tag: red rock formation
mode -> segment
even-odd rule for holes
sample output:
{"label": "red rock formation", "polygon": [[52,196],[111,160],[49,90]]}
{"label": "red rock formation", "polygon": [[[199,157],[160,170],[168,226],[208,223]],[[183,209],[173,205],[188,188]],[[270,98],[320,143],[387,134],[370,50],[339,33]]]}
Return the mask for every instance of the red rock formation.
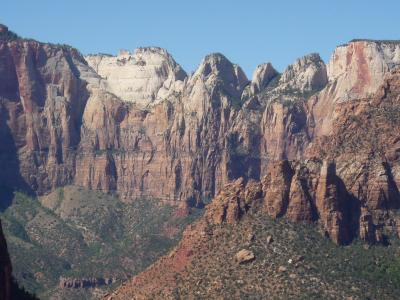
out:
{"label": "red rock formation", "polygon": [[[275,217],[284,216],[297,221],[313,221],[319,219],[329,236],[340,244],[357,235],[362,222],[365,237],[373,236],[368,231],[378,232],[392,222],[391,210],[399,206],[398,184],[400,179],[398,117],[399,73],[393,73],[385,82],[382,78],[399,64],[397,44],[367,41],[352,42],[337,49],[327,69],[317,54],[311,54],[298,60],[280,75],[268,64],[258,68],[250,84],[240,68],[220,54],[206,56],[194,74],[187,76],[165,51],[157,48],[141,49],[142,65],[146,59],[156,60],[162,70],[171,70],[171,76],[162,76],[168,87],[163,89],[156,79],[155,92],[150,85],[143,88],[155,97],[147,107],[139,107],[111,93],[119,88],[113,85],[112,90],[75,49],[15,38],[0,41],[0,161],[4,171],[0,175],[0,184],[10,190],[17,188],[41,194],[63,185],[72,183],[107,192],[114,191],[127,201],[133,201],[136,197],[148,196],[200,206],[228,182],[240,178],[262,180],[265,212]],[[246,195],[227,195],[227,206],[214,217],[218,220],[231,222],[247,210]],[[331,161],[336,167],[328,167],[321,161]],[[385,66],[376,73],[377,64]],[[106,72],[113,72],[119,66],[114,66]],[[130,91],[124,87],[122,95]],[[351,90],[351,98],[344,97]],[[135,64],[133,70],[141,70]]]}
{"label": "red rock formation", "polygon": [[340,180],[336,174],[336,163],[324,161],[323,165],[322,165],[317,188],[315,201],[320,220],[324,227],[328,236],[335,242],[338,244],[348,241],[347,230],[348,230],[345,218],[343,214],[344,206],[343,202],[346,201],[346,195],[341,188]]}
{"label": "red rock formation", "polygon": [[13,41],[0,43],[0,63],[1,67],[0,100],[0,119],[1,125],[0,138],[2,142],[0,146],[1,157],[6,171],[2,173],[1,182],[8,187],[16,187],[30,189],[42,193],[60,185],[72,182],[75,170],[75,155],[80,139],[81,118],[87,97],[85,90],[86,82],[80,79],[76,65],[85,63],[79,53],[74,49],[18,39]]}
{"label": "red rock formation", "polygon": [[293,175],[293,171],[288,161],[284,160],[276,163],[270,164],[269,171],[263,179],[263,190],[265,194],[264,198],[265,208],[266,212],[270,215],[274,217],[278,217],[283,216],[286,212],[289,202],[289,196],[291,183]]}
{"label": "red rock formation", "polygon": [[313,201],[314,189],[312,185],[312,180],[315,178],[311,178],[309,170],[305,166],[300,166],[296,171],[291,181],[290,188],[290,192],[288,197],[289,201],[286,212],[286,217],[296,222],[302,221],[311,222],[316,220],[316,213],[315,202]]}

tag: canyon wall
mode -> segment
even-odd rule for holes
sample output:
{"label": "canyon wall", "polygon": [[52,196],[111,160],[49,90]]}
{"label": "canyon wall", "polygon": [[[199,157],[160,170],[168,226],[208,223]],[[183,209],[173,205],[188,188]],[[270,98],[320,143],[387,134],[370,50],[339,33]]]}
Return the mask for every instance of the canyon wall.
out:
{"label": "canyon wall", "polygon": [[381,239],[369,229],[383,226],[381,215],[389,216],[399,203],[398,125],[397,73],[392,73],[400,64],[399,43],[379,41],[353,41],[337,48],[326,67],[318,54],[307,55],[297,60],[280,75],[270,63],[257,66],[251,82],[238,65],[231,63],[224,55],[216,53],[206,56],[194,73],[188,76],[166,51],[157,47],[141,48],[131,53],[123,50],[118,56],[94,55],[84,57],[74,48],[17,38],[0,40],[0,163],[4,171],[0,174],[2,206],[7,205],[13,190],[20,189],[30,193],[44,194],[59,186],[74,184],[106,192],[114,192],[127,202],[139,197],[154,197],[180,205],[201,206],[209,201],[227,182],[242,177],[247,180],[262,180],[266,193],[266,211],[276,217],[288,215],[295,220],[321,221],[329,236],[339,243],[346,242],[357,234]]}

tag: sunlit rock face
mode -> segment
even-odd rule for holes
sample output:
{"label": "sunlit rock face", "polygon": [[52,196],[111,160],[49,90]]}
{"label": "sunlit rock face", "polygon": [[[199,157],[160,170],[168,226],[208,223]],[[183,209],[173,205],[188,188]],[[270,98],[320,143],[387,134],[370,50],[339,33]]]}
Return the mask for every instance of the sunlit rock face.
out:
{"label": "sunlit rock face", "polygon": [[309,101],[309,108],[312,112],[314,124],[313,134],[317,136],[321,136],[329,134],[332,130],[333,121],[335,118],[335,105],[339,103],[359,99],[372,97],[383,83],[386,75],[400,66],[400,42],[394,41],[356,40],[336,48],[327,66],[327,71],[329,83],[312,101]]}
{"label": "sunlit rock face", "polygon": [[258,93],[268,86],[272,79],[276,77],[279,73],[275,70],[271,63],[265,63],[267,64],[262,64],[257,66],[255,71],[254,71],[250,87],[251,89],[251,93],[254,95]]}
{"label": "sunlit rock face", "polygon": [[[0,161],[4,172],[0,172],[0,183],[14,189],[22,189],[33,193],[42,194],[69,183],[106,192],[114,192],[127,201],[134,201],[139,197],[154,197],[182,205],[203,205],[230,181],[243,177],[245,181],[273,176],[279,187],[263,182],[269,192],[282,198],[265,196],[267,211],[273,216],[287,215],[294,220],[322,219],[329,235],[339,243],[347,240],[346,224],[359,222],[348,216],[347,206],[337,202],[343,193],[364,203],[371,209],[362,208],[363,236],[370,236],[380,220],[385,202],[396,208],[399,175],[397,157],[396,120],[398,105],[398,73],[392,72],[399,63],[399,46],[393,42],[361,41],[338,47],[327,67],[317,53],[301,57],[280,74],[269,64],[259,65],[250,82],[240,67],[218,53],[207,55],[189,77],[166,51],[159,48],[140,48],[133,53],[123,52],[118,56],[94,55],[84,57],[74,48],[14,38],[0,41]],[[375,136],[364,132],[358,120],[376,126]],[[356,132],[362,146],[352,152],[347,148]],[[346,100],[342,96],[352,89],[355,98]],[[352,177],[359,178],[358,186],[368,186],[367,191],[355,186]],[[372,136],[378,143],[366,143]],[[281,160],[289,163],[279,168]]]}
{"label": "sunlit rock face", "polygon": [[179,90],[183,81],[186,77],[186,73],[183,70],[166,50],[155,47],[149,47],[147,48],[138,48],[132,53],[125,50],[120,51],[119,55],[113,56],[103,54],[86,56],[85,58],[88,63],[102,78],[101,84],[104,89],[114,94],[125,101],[136,103],[140,107],[145,107],[159,100],[164,100],[175,88]]}
{"label": "sunlit rock face", "polygon": [[279,89],[283,91],[288,90],[297,90],[303,93],[305,92],[316,91],[321,89],[325,87],[327,83],[327,73],[325,64],[322,60],[318,54],[313,53],[302,57],[297,60],[285,70],[281,77],[279,81]]}
{"label": "sunlit rock face", "polygon": [[361,40],[351,42],[347,44],[336,48],[328,64],[327,68],[329,81],[333,83],[336,82],[336,93],[334,101],[343,101],[372,96],[377,90],[383,82],[385,74],[394,69],[400,66],[400,43],[387,41],[365,41]]}

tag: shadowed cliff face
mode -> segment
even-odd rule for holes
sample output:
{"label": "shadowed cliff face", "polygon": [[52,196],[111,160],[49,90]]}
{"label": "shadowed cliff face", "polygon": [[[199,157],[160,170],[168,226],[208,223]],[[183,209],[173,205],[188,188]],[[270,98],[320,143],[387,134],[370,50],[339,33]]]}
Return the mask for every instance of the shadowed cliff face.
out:
{"label": "shadowed cliff face", "polygon": [[[398,44],[360,40],[337,48],[327,67],[317,54],[311,54],[299,59],[280,74],[269,64],[259,65],[250,82],[240,68],[221,54],[211,54],[204,58],[196,71],[188,76],[165,50],[158,48],[142,48],[131,54],[125,52],[116,57],[100,55],[84,58],[73,48],[14,38],[0,42],[0,139],[0,163],[7,171],[2,181],[5,188],[1,199],[2,207],[8,205],[8,197],[15,188],[41,194],[70,183],[106,192],[115,192],[127,202],[141,196],[157,197],[164,201],[202,207],[228,182],[237,178],[260,180],[267,191],[265,210],[274,217],[288,215],[294,220],[321,220],[329,236],[340,244],[350,241],[359,229],[360,218],[364,223],[366,237],[372,237],[371,228],[377,231],[379,215],[398,206],[399,170],[397,152],[397,72],[384,82],[384,77],[399,65]],[[362,125],[372,121],[373,135]]]}
{"label": "shadowed cliff face", "polygon": [[12,267],[7,245],[7,243],[4,236],[1,221],[0,223],[0,300],[37,300],[36,296],[28,292],[23,288],[19,286],[13,277],[12,272]]}
{"label": "shadowed cliff face", "polygon": [[42,193],[69,182],[73,179],[75,171],[75,161],[76,151],[80,141],[80,134],[83,111],[87,97],[86,82],[80,79],[76,65],[85,64],[83,58],[73,48],[42,44],[37,42],[17,39],[13,41],[0,43],[0,64],[1,76],[8,79],[0,82],[1,138],[1,164],[9,171],[2,173],[6,178],[5,185],[9,188],[20,189]]}
{"label": "shadowed cliff face", "polygon": [[7,245],[4,237],[1,225],[1,221],[0,223],[0,299],[3,300],[7,300],[11,299],[11,288],[12,274],[11,276],[12,271],[11,264],[9,256],[7,249]]}

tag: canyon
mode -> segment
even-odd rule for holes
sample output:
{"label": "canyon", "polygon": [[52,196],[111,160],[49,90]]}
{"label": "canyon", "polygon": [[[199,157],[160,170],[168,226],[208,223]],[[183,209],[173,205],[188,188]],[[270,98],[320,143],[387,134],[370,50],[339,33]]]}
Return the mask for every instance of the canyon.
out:
{"label": "canyon", "polygon": [[[256,202],[257,209],[274,219],[284,218],[293,222],[318,224],[323,234],[340,246],[359,239],[371,244],[385,244],[391,235],[399,236],[400,180],[400,41],[355,40],[337,47],[327,65],[316,53],[300,57],[281,74],[269,63],[258,65],[250,81],[241,68],[219,53],[208,54],[192,74],[188,75],[166,50],[155,47],[138,48],[132,52],[124,50],[117,55],[99,54],[85,56],[72,47],[22,39],[1,25],[0,35],[0,207],[4,210],[12,206],[14,192],[20,191],[32,196],[45,197],[60,188],[71,185],[116,196],[127,206],[140,198],[154,198],[183,212],[208,205],[205,219],[213,224],[236,224]],[[229,193],[231,182],[235,182],[241,189]],[[96,285],[96,278],[85,278],[89,285]],[[72,279],[66,286],[84,285]],[[61,219],[62,213],[52,206]]]}

